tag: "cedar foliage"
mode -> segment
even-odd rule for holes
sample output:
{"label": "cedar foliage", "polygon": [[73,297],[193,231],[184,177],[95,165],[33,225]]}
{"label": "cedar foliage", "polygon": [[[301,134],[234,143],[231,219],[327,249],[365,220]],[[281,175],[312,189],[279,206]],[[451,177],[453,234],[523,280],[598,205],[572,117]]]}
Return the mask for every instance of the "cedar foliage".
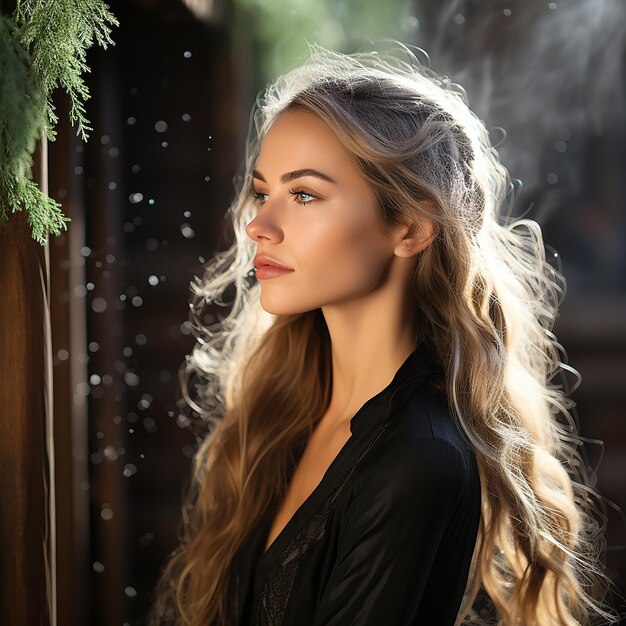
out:
{"label": "cedar foliage", "polygon": [[55,125],[58,121],[51,96],[55,88],[61,87],[68,93],[71,105],[69,114],[71,125],[78,125],[77,134],[85,142],[91,129],[85,115],[84,103],[91,96],[81,76],[90,70],[85,61],[87,51],[95,41],[106,50],[108,44],[116,45],[111,39],[108,24],[120,26],[103,0],[19,0],[11,17],[0,13],[0,221],[8,221],[10,214],[19,211],[26,211],[33,238],[43,246],[50,232],[57,236],[71,219],[63,215],[60,204],[42,192],[31,179],[32,155],[38,139],[45,137],[52,142],[56,139]]}

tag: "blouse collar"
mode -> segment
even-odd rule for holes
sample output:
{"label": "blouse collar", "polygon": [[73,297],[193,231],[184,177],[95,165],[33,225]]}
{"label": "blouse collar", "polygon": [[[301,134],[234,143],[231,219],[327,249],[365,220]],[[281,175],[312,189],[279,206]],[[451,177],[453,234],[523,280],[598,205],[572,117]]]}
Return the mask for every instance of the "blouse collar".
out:
{"label": "blouse collar", "polygon": [[419,339],[414,349],[408,356],[396,372],[391,382],[383,389],[365,403],[350,420],[350,429],[353,434],[360,431],[367,426],[369,429],[376,424],[386,423],[391,415],[407,402],[416,389],[423,386],[435,377],[439,379],[443,378],[443,370],[436,355],[435,349],[429,338],[423,335]]}

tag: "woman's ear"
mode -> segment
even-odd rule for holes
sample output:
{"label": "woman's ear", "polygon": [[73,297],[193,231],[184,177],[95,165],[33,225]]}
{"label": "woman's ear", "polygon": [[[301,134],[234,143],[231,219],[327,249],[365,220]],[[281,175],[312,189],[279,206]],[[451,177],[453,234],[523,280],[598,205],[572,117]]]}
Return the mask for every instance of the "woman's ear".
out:
{"label": "woman's ear", "polygon": [[416,221],[405,221],[401,228],[399,228],[396,241],[397,243],[394,253],[401,257],[410,257],[415,255],[424,250],[432,241],[435,235],[436,230],[434,222],[430,219],[426,217],[421,217]]}

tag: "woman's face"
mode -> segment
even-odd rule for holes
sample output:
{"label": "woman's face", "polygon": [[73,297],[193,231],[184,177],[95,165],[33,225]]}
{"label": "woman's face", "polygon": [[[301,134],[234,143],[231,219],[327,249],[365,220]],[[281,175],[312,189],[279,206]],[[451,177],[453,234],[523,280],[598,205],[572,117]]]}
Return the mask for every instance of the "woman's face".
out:
{"label": "woman's face", "polygon": [[[263,254],[293,270],[274,277],[263,278],[262,272],[256,276],[261,284],[261,306],[272,314],[292,314],[365,297],[383,281],[397,243],[389,233],[385,234],[377,221],[375,199],[369,186],[351,163],[334,134],[322,120],[312,113],[298,110],[282,112],[264,136],[252,181],[252,192],[257,194],[258,213],[246,227],[247,235],[256,242],[256,254]],[[298,174],[297,170],[315,170],[318,175],[311,172]]]}

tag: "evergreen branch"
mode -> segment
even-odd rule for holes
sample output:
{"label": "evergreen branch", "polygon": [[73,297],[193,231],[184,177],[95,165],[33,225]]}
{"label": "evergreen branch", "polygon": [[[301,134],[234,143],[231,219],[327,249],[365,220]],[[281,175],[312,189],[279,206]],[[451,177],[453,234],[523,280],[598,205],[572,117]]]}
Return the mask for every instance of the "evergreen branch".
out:
{"label": "evergreen branch", "polygon": [[68,117],[72,125],[78,124],[77,133],[85,142],[93,129],[86,118],[84,103],[91,97],[81,75],[91,71],[86,62],[86,51],[95,41],[106,50],[108,44],[114,45],[107,24],[119,26],[119,22],[109,11],[103,0],[17,0],[16,8],[12,15],[12,20],[0,13],[0,222],[8,220],[13,212],[26,211],[33,238],[43,246],[50,233],[58,235],[71,220],[62,214],[60,204],[42,192],[30,178],[33,163],[32,156],[37,140],[44,136],[52,142],[56,137],[55,127],[58,121],[51,95],[55,88],[63,87],[69,95],[71,105]]}
{"label": "evergreen branch", "polygon": [[28,176],[32,165],[31,154],[41,133],[45,121],[43,111],[43,96],[34,84],[29,74],[30,58],[28,52],[19,44],[15,27],[6,17],[0,15],[0,166],[2,171],[19,176]]}
{"label": "evergreen branch", "polygon": [[31,71],[34,79],[41,89],[46,99],[46,116],[48,120],[45,126],[44,131],[49,140],[55,140],[51,130],[58,120],[53,111],[51,92],[60,85],[65,89],[71,100],[70,120],[73,126],[78,123],[78,133],[85,142],[88,137],[87,131],[93,130],[85,119],[83,102],[91,97],[81,75],[91,70],[86,63],[86,52],[92,45],[95,39],[105,50],[109,44],[114,45],[107,23],[119,26],[119,22],[110,12],[106,4],[101,0],[19,0],[14,13],[14,20],[20,31],[20,40],[23,46],[30,51],[32,60]]}
{"label": "evergreen branch", "polygon": [[9,220],[9,212],[6,207],[10,207],[10,212],[27,211],[27,220],[31,228],[33,238],[43,246],[49,234],[59,235],[61,231],[67,229],[66,223],[72,220],[62,214],[60,204],[50,197],[42,192],[34,182],[25,177],[10,177],[0,172],[0,189],[2,193],[0,197],[0,220]]}

